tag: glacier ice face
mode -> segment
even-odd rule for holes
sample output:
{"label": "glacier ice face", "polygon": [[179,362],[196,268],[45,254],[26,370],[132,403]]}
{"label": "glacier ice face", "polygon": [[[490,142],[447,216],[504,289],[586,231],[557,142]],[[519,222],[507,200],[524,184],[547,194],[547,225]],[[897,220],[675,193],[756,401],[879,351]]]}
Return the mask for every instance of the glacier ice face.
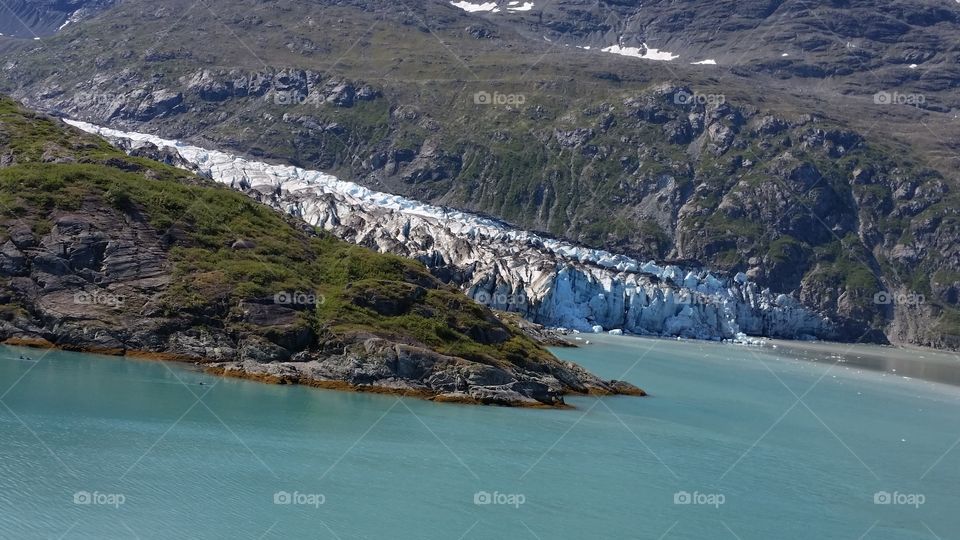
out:
{"label": "glacier ice face", "polygon": [[516,312],[539,324],[592,333],[615,329],[637,334],[751,342],[747,335],[792,338],[808,335],[829,339],[835,332],[834,322],[806,308],[790,296],[763,290],[741,273],[733,277],[718,277],[703,269],[682,269],[672,265],[662,267],[653,261],[642,263],[626,256],[580,246],[517,229],[491,219],[372,190],[325,173],[289,166],[268,164],[139,133],[123,132],[67,119],[68,124],[101,136],[126,149],[149,145],[176,151],[196,172],[244,192],[259,201],[296,216],[347,241],[421,261],[442,279],[457,285],[469,296],[495,309]]}

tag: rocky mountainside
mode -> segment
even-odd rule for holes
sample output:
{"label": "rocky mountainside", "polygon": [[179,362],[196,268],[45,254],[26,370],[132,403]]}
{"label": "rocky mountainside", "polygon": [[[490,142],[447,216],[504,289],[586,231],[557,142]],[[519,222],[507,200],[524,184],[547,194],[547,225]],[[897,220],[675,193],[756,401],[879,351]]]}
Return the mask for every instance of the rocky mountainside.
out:
{"label": "rocky mountainside", "polygon": [[278,382],[410,394],[445,400],[512,405],[562,405],[564,393],[642,393],[625,383],[601,381],[573,364],[560,362],[511,324],[431,276],[424,267],[410,260],[375,253],[326,236],[238,193],[175,168],[118,151],[99,138],[85,135],[56,120],[24,111],[11,100],[0,98],[0,342],[201,362],[214,372]]}
{"label": "rocky mountainside", "polygon": [[[960,128],[956,110],[958,5],[948,2],[853,2],[813,5],[785,2],[583,2],[570,0],[475,9],[481,3],[432,1],[416,4],[356,0],[349,2],[220,2],[206,11],[175,0],[161,5],[131,0],[40,44],[6,44],[1,86],[39,108],[98,124],[185,140],[207,148],[324,171],[377,190],[493,216],[523,228],[627,256],[734,275],[742,272],[761,287],[789,294],[812,311],[883,330],[887,340],[945,347],[960,346],[960,261],[956,199]],[[842,336],[853,341],[875,335],[853,331]]]}
{"label": "rocky mountainside", "polygon": [[0,35],[21,38],[41,38],[55,33],[70,24],[81,21],[113,5],[116,0],[10,0],[0,4]]}
{"label": "rocky mountainside", "polygon": [[[946,111],[959,105],[956,90],[960,84],[960,7],[956,2],[941,0],[795,2],[784,0],[723,0],[708,2],[679,2],[668,0],[637,1],[556,0],[533,5],[535,9],[510,13],[508,18],[529,37],[594,49],[645,55],[653,48],[661,57],[680,63],[706,62],[746,76],[761,74],[797,82],[812,81],[844,93],[856,93],[866,87],[882,86],[939,96],[925,105]],[[501,21],[506,16],[481,10],[474,14]]]}

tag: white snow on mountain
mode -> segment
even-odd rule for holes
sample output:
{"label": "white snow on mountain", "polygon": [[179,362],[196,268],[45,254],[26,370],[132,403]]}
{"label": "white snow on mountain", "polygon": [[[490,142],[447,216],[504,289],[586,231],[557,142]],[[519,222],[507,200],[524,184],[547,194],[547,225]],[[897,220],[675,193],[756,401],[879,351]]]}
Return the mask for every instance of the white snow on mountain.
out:
{"label": "white snow on mountain", "polygon": [[649,47],[645,43],[642,48],[636,47],[627,47],[619,45],[615,45],[603,48],[602,51],[610,53],[650,60],[667,61],[675,60],[679,55]]}
{"label": "white snow on mountain", "polygon": [[470,13],[479,12],[493,12],[498,11],[496,2],[490,2],[479,4],[475,4],[464,0],[462,1],[451,1],[450,4]]}
{"label": "white snow on mountain", "polygon": [[67,19],[57,30],[58,32],[70,24],[79,22],[92,13],[89,9],[81,9],[71,13]]}
{"label": "white snow on mountain", "polygon": [[517,1],[510,1],[508,7],[509,11],[519,12],[528,11],[532,10],[534,6],[534,2],[525,2],[521,4]]}
{"label": "white snow on mountain", "polygon": [[128,150],[148,145],[173,150],[197,172],[234,188],[350,242],[420,260],[441,278],[459,286],[471,297],[494,308],[517,312],[540,324],[587,332],[621,330],[637,334],[750,341],[745,334],[785,338],[830,337],[836,328],[831,321],[801,306],[794,298],[758,287],[743,274],[727,277],[702,269],[639,262],[626,256],[580,246],[513,228],[499,221],[372,190],[325,173],[289,166],[267,164],[140,133],[122,132],[68,119],[68,124],[102,136]]}
{"label": "white snow on mountain", "polygon": [[[472,13],[481,13],[485,12],[494,13],[498,13],[502,12],[500,5],[496,2],[473,3],[465,0],[451,1],[450,4],[463,10]],[[532,2],[522,2],[515,0],[511,0],[506,4],[505,9],[509,12],[523,12],[532,10],[535,4]]]}

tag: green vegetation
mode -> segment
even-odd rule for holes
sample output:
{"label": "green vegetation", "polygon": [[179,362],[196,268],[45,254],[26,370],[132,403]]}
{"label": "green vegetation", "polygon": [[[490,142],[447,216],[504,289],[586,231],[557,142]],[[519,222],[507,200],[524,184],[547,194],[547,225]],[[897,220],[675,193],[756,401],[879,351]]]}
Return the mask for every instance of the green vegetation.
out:
{"label": "green vegetation", "polygon": [[953,340],[960,340],[960,309],[952,308],[944,308],[941,315],[936,321],[934,331]]}
{"label": "green vegetation", "polygon": [[776,263],[785,263],[790,261],[791,254],[802,245],[793,236],[785,235],[772,241],[770,244],[768,252],[771,262]]}
{"label": "green vegetation", "polygon": [[838,283],[843,289],[856,294],[855,298],[862,299],[870,298],[882,288],[873,271],[865,264],[869,259],[869,254],[865,253],[853,237],[831,243],[823,249],[823,258],[830,263],[828,273],[838,279]]}
{"label": "green vegetation", "polygon": [[[0,224],[5,229],[14,222],[28,224],[37,235],[49,232],[55,215],[61,211],[112,209],[120,227],[124,221],[145,218],[158,233],[178,238],[167,254],[173,265],[174,280],[163,298],[163,308],[170,314],[186,312],[203,313],[215,306],[235,306],[244,301],[299,291],[323,300],[302,313],[300,324],[323,336],[365,333],[424,345],[440,352],[493,363],[504,361],[516,363],[549,358],[549,354],[517,330],[498,321],[490,311],[434,279],[420,263],[350,245],[318,231],[315,235],[305,234],[277,212],[223,186],[207,182],[178,169],[138,158],[131,158],[96,139],[65,128],[48,118],[22,113],[10,100],[0,97],[0,127],[16,144],[7,145],[17,164],[0,169]],[[76,163],[38,163],[38,150],[46,145],[45,138],[56,141],[56,150]],[[253,246],[238,250],[231,246],[240,239]]]}

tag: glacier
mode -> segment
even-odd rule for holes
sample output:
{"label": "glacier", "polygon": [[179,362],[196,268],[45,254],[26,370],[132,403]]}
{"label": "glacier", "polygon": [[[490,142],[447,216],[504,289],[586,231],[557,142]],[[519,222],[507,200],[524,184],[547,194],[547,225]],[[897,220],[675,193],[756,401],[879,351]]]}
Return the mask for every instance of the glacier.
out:
{"label": "glacier", "polygon": [[685,268],[635,260],[627,256],[581,246],[511,227],[503,222],[462,211],[427,204],[396,195],[374,191],[323,172],[262,162],[141,133],[121,131],[65,118],[66,123],[87,132],[101,136],[127,151],[151,146],[177,153],[184,167],[243,192],[261,202],[295,216],[346,241],[421,261],[438,277],[461,288],[469,297],[494,309],[515,312],[535,323],[576,332],[606,332],[757,343],[755,336],[794,339],[831,339],[838,329],[834,321],[801,305],[794,297],[762,288],[741,273],[729,277],[703,268]]}

